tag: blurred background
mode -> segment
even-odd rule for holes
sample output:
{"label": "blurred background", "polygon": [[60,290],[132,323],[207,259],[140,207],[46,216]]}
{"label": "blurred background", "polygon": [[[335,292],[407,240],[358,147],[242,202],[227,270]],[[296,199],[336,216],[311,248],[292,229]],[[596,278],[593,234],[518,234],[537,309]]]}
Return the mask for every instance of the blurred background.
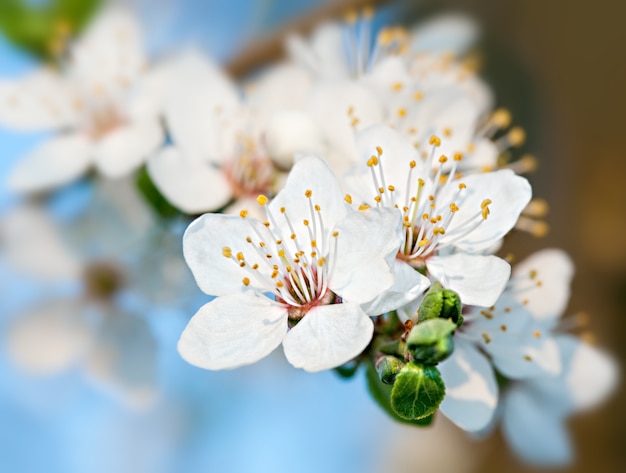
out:
{"label": "blurred background", "polygon": [[[314,375],[290,368],[279,351],[256,365],[228,372],[205,372],[180,361],[174,345],[191,314],[206,300],[180,262],[179,239],[164,237],[183,230],[181,222],[148,233],[115,216],[120,204],[99,186],[80,182],[54,195],[46,204],[47,226],[38,227],[42,240],[32,239],[33,246],[60,236],[62,244],[81,251],[75,264],[108,276],[122,272],[125,286],[117,308],[119,326],[100,328],[96,337],[88,315],[83,340],[98,340],[101,357],[88,363],[77,359],[61,371],[32,376],[13,365],[3,349],[0,355],[0,471],[99,472],[253,471],[265,472],[300,471],[382,472],[437,471],[523,472],[537,470],[516,459],[498,433],[485,440],[471,439],[440,417],[433,429],[420,430],[395,424],[370,400],[361,375],[347,381],[329,372]],[[626,301],[626,197],[621,193],[626,165],[622,141],[626,106],[626,31],[622,26],[626,6],[620,2],[464,0],[416,1],[381,1],[378,21],[410,24],[443,11],[462,11],[475,19],[483,31],[480,43],[482,74],[495,91],[497,105],[510,109],[516,121],[528,131],[523,151],[535,154],[539,161],[539,171],[529,176],[536,196],[548,200],[550,233],[540,240],[524,233],[513,234],[506,247],[518,260],[543,247],[562,247],[572,255],[577,267],[569,313],[588,312],[588,336],[624,363],[626,348],[620,336],[626,325],[622,312]],[[276,37],[285,25],[306,23],[361,2],[262,0],[256,1],[140,0],[126,3],[139,11],[151,55],[161,55],[192,42],[239,74],[253,69],[260,54],[271,59],[280,53]],[[626,411],[622,387],[609,401],[594,412],[575,417],[569,424],[578,459],[567,471],[622,472],[626,467]],[[10,331],[15,319],[39,304],[51,309],[76,298],[83,280],[71,279],[61,284],[44,284],[14,272],[3,255],[0,259],[0,332]],[[111,379],[111,356],[122,349],[117,334],[135,334],[141,362],[128,373],[148,368],[152,377],[139,386]],[[0,127],[0,176],[4,177],[14,162],[46,135],[21,134]],[[19,77],[36,67],[38,62],[0,34],[0,78]],[[172,294],[163,294],[162,282],[146,283],[132,276],[147,264],[169,268],[178,284]],[[0,186],[0,216],[8,219],[19,200]],[[152,218],[138,204],[129,218],[129,222]],[[95,265],[94,261],[114,261],[117,271]],[[81,299],[79,313],[99,312]],[[151,398],[149,407],[136,408],[136,398]],[[136,255],[140,246],[146,254]]]}

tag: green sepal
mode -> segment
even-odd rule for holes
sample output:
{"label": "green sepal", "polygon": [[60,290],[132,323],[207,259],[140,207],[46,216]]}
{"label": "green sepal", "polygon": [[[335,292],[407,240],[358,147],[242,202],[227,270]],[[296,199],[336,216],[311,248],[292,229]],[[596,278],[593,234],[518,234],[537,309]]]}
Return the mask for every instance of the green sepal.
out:
{"label": "green sepal", "polygon": [[457,327],[455,323],[448,319],[437,318],[424,321],[414,326],[407,338],[407,347],[413,357],[414,361],[429,364],[435,364],[444,360],[450,356],[454,349],[454,343],[452,334]]}
{"label": "green sepal", "polygon": [[150,206],[160,217],[167,218],[171,218],[182,214],[176,207],[172,206],[156,187],[149,175],[145,166],[144,166],[137,172],[136,179],[136,183],[137,187],[143,196],[145,200]]}
{"label": "green sepal", "polygon": [[406,342],[400,340],[396,340],[381,345],[377,347],[379,352],[386,355],[404,357],[407,351]]}
{"label": "green sepal", "polygon": [[439,282],[434,282],[426,293],[418,310],[418,323],[435,318],[451,319],[455,323],[457,327],[461,325],[463,321],[461,314],[462,310],[461,300],[457,293],[449,289],[444,289]]}
{"label": "green sepal", "polygon": [[399,417],[409,420],[416,420],[423,419],[434,414],[445,396],[445,386],[438,370],[435,366],[408,363],[397,376],[391,391],[391,407]]}
{"label": "green sepal", "polygon": [[392,385],[393,384],[398,373],[404,368],[405,365],[406,364],[399,359],[393,356],[384,356],[379,359],[376,364],[376,368],[380,379],[384,384]]}
{"label": "green sepal", "polygon": [[348,379],[352,378],[357,372],[359,368],[359,363],[355,361],[350,362],[335,368],[334,370],[336,374],[338,374],[341,378]]}
{"label": "green sepal", "polygon": [[433,416],[430,416],[423,419],[413,420],[405,419],[397,415],[393,408],[391,406],[391,399],[392,386],[382,383],[373,362],[370,360],[366,366],[366,381],[368,389],[373,399],[380,407],[387,414],[393,419],[398,422],[422,427],[430,425]]}

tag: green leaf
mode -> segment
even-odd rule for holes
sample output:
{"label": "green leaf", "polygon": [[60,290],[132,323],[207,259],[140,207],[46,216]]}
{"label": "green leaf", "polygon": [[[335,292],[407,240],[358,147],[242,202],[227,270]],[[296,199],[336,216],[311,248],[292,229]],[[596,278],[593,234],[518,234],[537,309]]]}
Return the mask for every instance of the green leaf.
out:
{"label": "green leaf", "polygon": [[441,286],[438,282],[434,282],[426,293],[418,310],[418,323],[439,317],[443,307],[443,290]]}
{"label": "green leaf", "polygon": [[369,392],[376,403],[393,419],[401,423],[419,426],[428,426],[432,422],[433,416],[430,416],[423,419],[415,420],[406,419],[399,417],[391,406],[390,398],[391,396],[392,387],[381,382],[377,371],[372,361],[369,361],[366,366],[366,381]]}
{"label": "green leaf", "polygon": [[445,395],[445,386],[437,369],[433,366],[408,363],[397,376],[391,392],[391,406],[398,416],[408,420],[422,419],[432,415],[437,410]]}
{"label": "green leaf", "polygon": [[424,321],[414,326],[407,339],[407,346],[414,360],[422,363],[431,364],[435,364],[444,360],[450,356],[454,349],[454,343],[452,334],[457,327],[455,323],[448,319],[437,318]]}
{"label": "green leaf", "polygon": [[376,368],[380,379],[383,383],[388,384],[393,384],[395,380],[396,376],[403,368],[405,364],[399,359],[393,356],[383,356],[376,364]]}

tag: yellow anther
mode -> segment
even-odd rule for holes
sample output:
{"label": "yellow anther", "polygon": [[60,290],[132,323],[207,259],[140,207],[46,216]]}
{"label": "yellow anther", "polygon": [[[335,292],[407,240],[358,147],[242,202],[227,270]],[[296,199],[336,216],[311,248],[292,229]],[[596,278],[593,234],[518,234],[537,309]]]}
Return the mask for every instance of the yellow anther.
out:
{"label": "yellow anther", "polygon": [[541,336],[541,332],[537,330],[537,332],[536,330],[533,334],[535,338],[540,338]]}
{"label": "yellow anther", "polygon": [[444,136],[449,137],[452,135],[452,130],[449,128],[444,128],[443,132]]}
{"label": "yellow anther", "polygon": [[490,320],[493,318],[493,314],[490,312],[486,310],[481,310],[480,313],[486,318]]}
{"label": "yellow anther", "polygon": [[353,117],[350,123],[350,124],[352,127],[356,127],[359,123],[360,122],[359,118],[355,117]]}
{"label": "yellow anther", "polygon": [[259,244],[260,247],[262,248],[266,246],[264,242],[262,241],[260,241]]}
{"label": "yellow anther", "polygon": [[244,256],[242,252],[238,252],[236,255],[236,259],[239,261],[244,261]]}
{"label": "yellow anther", "polygon": [[491,340],[490,336],[486,333],[482,333],[482,337],[483,337],[485,343],[488,344],[492,341]]}
{"label": "yellow anther", "polygon": [[264,206],[266,205],[269,199],[264,195],[260,195],[257,197],[257,201],[259,205]]}
{"label": "yellow anther", "polygon": [[429,140],[429,144],[439,147],[441,145],[441,141],[440,138],[434,135],[432,135]]}
{"label": "yellow anther", "polygon": [[320,206],[316,204],[314,207],[315,210],[319,212],[321,209],[321,207]]}
{"label": "yellow anther", "polygon": [[354,108],[353,106],[349,106],[347,112],[347,113],[350,117],[354,112]]}
{"label": "yellow anther", "polygon": [[303,222],[304,225],[307,226],[309,225],[309,221],[306,219],[304,219]]}
{"label": "yellow anther", "polygon": [[412,160],[409,164],[411,169],[414,169],[416,166],[416,161]]}
{"label": "yellow anther", "polygon": [[381,147],[380,146],[376,146],[376,150],[378,154],[379,158],[383,153],[383,151]]}
{"label": "yellow anther", "polygon": [[252,243],[252,241],[251,237],[247,236],[246,239],[246,240],[248,243]]}
{"label": "yellow anther", "polygon": [[458,187],[460,191],[461,190],[465,189],[467,188],[466,184],[462,183],[460,183]]}
{"label": "yellow anther", "polygon": [[248,213],[248,211],[244,209],[240,211],[240,216],[243,220],[244,219],[247,217]]}
{"label": "yellow anther", "polygon": [[429,240],[425,238],[418,242],[418,246],[421,247],[422,247],[426,246],[429,242]]}
{"label": "yellow anther", "polygon": [[263,221],[264,226],[268,227],[268,228],[270,227],[270,223],[269,221],[265,221],[264,223]]}
{"label": "yellow anther", "polygon": [[334,231],[332,235],[334,237],[338,237],[339,233],[338,231]]}
{"label": "yellow anther", "polygon": [[374,200],[378,203],[380,203],[382,199],[381,199],[380,195],[378,195],[374,197]]}
{"label": "yellow anther", "polygon": [[524,143],[526,135],[525,131],[520,127],[514,127],[509,131],[508,136],[509,141],[512,146],[520,146]]}
{"label": "yellow anther", "polygon": [[313,240],[311,240],[311,247],[315,248],[317,247],[317,243],[315,239]]}
{"label": "yellow anther", "polygon": [[245,286],[249,286],[250,282],[250,279],[246,277],[245,276],[242,280],[242,282]]}
{"label": "yellow anther", "polygon": [[399,108],[397,111],[398,116],[401,117],[405,117],[407,112],[405,108]]}
{"label": "yellow anther", "polygon": [[509,313],[511,310],[511,308],[507,306],[507,307],[504,308],[504,312],[507,313]]}
{"label": "yellow anther", "polygon": [[538,274],[537,270],[531,270],[529,274],[530,278],[530,279],[534,279],[537,275]]}
{"label": "yellow anther", "polygon": [[279,210],[280,210],[280,213],[284,213],[286,212],[286,208],[285,207],[281,207]]}
{"label": "yellow anther", "polygon": [[352,204],[352,198],[350,194],[346,194],[344,198],[344,199],[348,204]]}
{"label": "yellow anther", "polygon": [[475,150],[475,143],[470,143],[467,148],[469,153],[473,153]]}
{"label": "yellow anther", "polygon": [[451,203],[450,206],[451,213],[452,212],[456,212],[460,209],[459,208],[455,203]]}
{"label": "yellow anther", "polygon": [[318,260],[318,266],[321,267],[325,264],[326,260],[326,259],[327,258],[323,257]]}
{"label": "yellow anther", "polygon": [[424,213],[422,216],[423,221],[424,220],[428,220],[429,216],[429,214],[428,213]]}
{"label": "yellow anther", "polygon": [[254,265],[253,263],[252,269],[257,270],[259,266],[256,262]]}
{"label": "yellow anther", "polygon": [[282,243],[282,239],[281,241],[280,239],[276,241],[276,245],[281,245]]}
{"label": "yellow anther", "polygon": [[391,185],[390,186],[389,184],[388,189],[390,192],[394,192],[395,190],[395,186]]}
{"label": "yellow anther", "polygon": [[445,229],[441,227],[435,227],[433,230],[433,234],[436,235],[441,234],[439,235],[444,235],[445,233]]}
{"label": "yellow anther", "polygon": [[379,194],[383,194],[384,193],[384,189],[383,187],[379,187],[378,190]]}
{"label": "yellow anther", "polygon": [[284,283],[281,281],[277,281],[276,284],[277,287],[280,288],[284,287]]}
{"label": "yellow anther", "polygon": [[488,207],[482,208],[481,215],[483,219],[487,219],[487,218],[490,213],[490,211]]}
{"label": "yellow anther", "polygon": [[413,95],[414,100],[418,101],[423,99],[424,95],[422,92],[418,91],[419,92],[415,92]]}
{"label": "yellow anther", "polygon": [[285,256],[285,252],[284,249],[280,249],[277,254],[278,254],[279,257],[282,258]]}
{"label": "yellow anther", "polygon": [[501,128],[505,128],[509,126],[511,122],[511,115],[509,111],[503,108],[495,110],[493,114],[491,119],[494,124],[495,125]]}
{"label": "yellow anther", "polygon": [[501,331],[506,332],[507,328],[508,327],[504,324],[503,323],[500,327]]}
{"label": "yellow anther", "polygon": [[[412,127],[411,126],[408,130],[408,133],[412,135],[416,134],[417,132],[416,128]],[[415,143],[414,146],[417,148],[419,145],[419,143]]]}
{"label": "yellow anther", "polygon": [[305,191],[305,195],[308,199],[309,198],[312,196],[312,190],[307,190]]}
{"label": "yellow anther", "polygon": [[442,163],[442,164],[447,162],[448,160],[447,156],[443,155],[442,154],[439,158],[439,162]]}
{"label": "yellow anther", "polygon": [[246,266],[246,263],[243,261],[242,260],[239,264],[240,267],[242,268]]}
{"label": "yellow anther", "polygon": [[231,248],[227,247],[223,247],[222,249],[222,253],[224,257],[229,258],[233,257],[232,256],[232,252]]}
{"label": "yellow anther", "polygon": [[542,281],[537,281],[536,285],[537,287],[541,287],[543,285]]}
{"label": "yellow anther", "polygon": [[489,199],[484,199],[486,200],[483,200],[480,207],[483,209],[485,208],[493,202]]}
{"label": "yellow anther", "polygon": [[461,161],[463,158],[463,154],[458,152],[454,154],[453,159],[456,161]]}
{"label": "yellow anther", "polygon": [[370,167],[374,166],[378,164],[378,158],[375,156],[373,154],[367,162],[367,165]]}
{"label": "yellow anther", "polygon": [[361,211],[369,209],[371,207],[367,204],[363,204],[359,206],[358,209],[359,210]]}
{"label": "yellow anther", "polygon": [[294,233],[290,235],[290,237],[292,240],[296,239],[296,234]]}
{"label": "yellow anther", "polygon": [[402,90],[403,86],[404,85],[400,82],[397,82],[392,85],[392,90],[396,92]]}
{"label": "yellow anther", "polygon": [[528,361],[528,362],[532,361],[532,357],[529,355],[524,355],[524,360]]}

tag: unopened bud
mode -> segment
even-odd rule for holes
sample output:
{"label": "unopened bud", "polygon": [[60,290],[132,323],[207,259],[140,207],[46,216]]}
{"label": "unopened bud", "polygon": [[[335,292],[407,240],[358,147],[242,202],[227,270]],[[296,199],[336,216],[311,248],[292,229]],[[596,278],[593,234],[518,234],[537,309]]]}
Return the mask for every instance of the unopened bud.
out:
{"label": "unopened bud", "polygon": [[395,357],[391,356],[384,356],[377,362],[376,367],[379,376],[381,381],[386,384],[392,385],[395,381],[397,374],[402,370],[405,365],[401,360]]}

